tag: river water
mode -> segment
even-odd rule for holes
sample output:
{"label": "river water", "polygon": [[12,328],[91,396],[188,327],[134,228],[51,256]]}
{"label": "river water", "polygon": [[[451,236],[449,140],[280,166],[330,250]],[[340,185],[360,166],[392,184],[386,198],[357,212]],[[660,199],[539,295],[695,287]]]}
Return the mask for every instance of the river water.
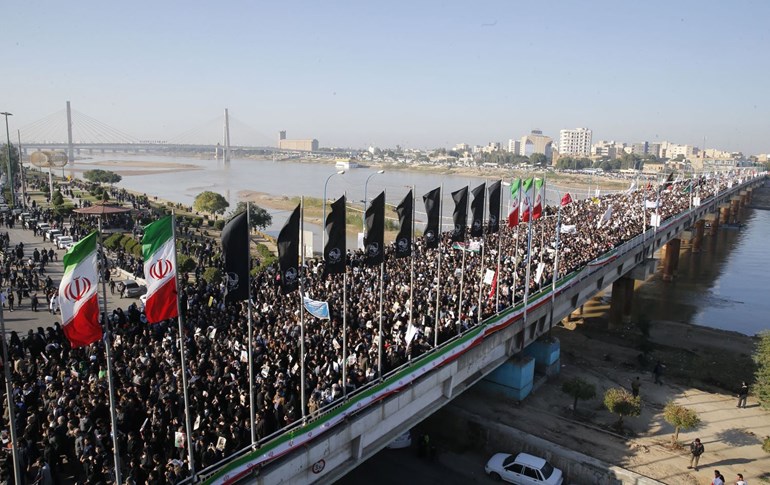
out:
{"label": "river water", "polygon": [[[654,319],[671,320],[740,332],[751,336],[769,328],[770,300],[767,296],[767,271],[770,266],[770,252],[766,250],[770,235],[770,211],[747,209],[743,215],[745,226],[740,230],[720,229],[714,237],[706,236],[700,254],[681,251],[678,276],[673,282],[663,282],[659,272],[638,288],[635,295],[634,312],[637,316],[644,314]],[[109,154],[78,161],[70,168],[73,175],[80,176],[83,170],[98,168],[119,171],[123,176],[120,186],[136,191],[190,205],[197,194],[205,190],[211,190],[225,195],[233,206],[237,201],[239,192],[245,190],[277,195],[323,197],[325,181],[336,169],[330,164],[267,160],[235,159],[229,165],[195,158],[146,155]],[[414,185],[417,197],[440,185],[444,186],[444,217],[451,222],[451,192],[467,185],[474,187],[484,180],[476,177],[393,170],[370,177],[367,195],[369,200],[385,189],[388,203],[396,205]],[[365,180],[376,171],[372,168],[356,168],[330,178],[326,196],[331,200],[345,194],[352,203],[363,203]],[[195,166],[198,170],[168,171],[168,167],[154,168],[150,167],[108,166],[96,163],[113,160],[129,162],[178,163]],[[275,237],[289,214],[271,210],[273,225],[266,231]],[[314,248],[321,248],[320,227],[306,224],[305,228],[315,233]],[[418,201],[416,206],[418,227],[424,222],[423,205]],[[553,188],[547,195],[548,202],[554,204],[559,193]],[[356,244],[354,236],[348,243],[351,248]]]}

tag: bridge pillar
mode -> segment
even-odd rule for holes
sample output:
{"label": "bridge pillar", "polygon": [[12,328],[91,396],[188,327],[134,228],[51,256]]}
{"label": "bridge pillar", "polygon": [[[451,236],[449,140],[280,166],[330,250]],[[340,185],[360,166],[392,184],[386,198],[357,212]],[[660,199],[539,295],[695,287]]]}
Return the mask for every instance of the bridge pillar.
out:
{"label": "bridge pillar", "polygon": [[714,213],[708,213],[704,215],[704,221],[708,223],[709,228],[707,233],[712,236],[715,235],[718,229],[719,221],[719,213],[718,211]]}
{"label": "bridge pillar", "polygon": [[533,388],[535,367],[535,358],[524,356],[510,359],[493,371],[480,382],[481,387],[486,390],[497,394],[503,394],[520,402],[529,395]]}
{"label": "bridge pillar", "polygon": [[674,238],[666,244],[664,263],[663,280],[666,281],[672,281],[678,268],[679,257],[679,253],[681,246],[681,240],[678,238]]}
{"label": "bridge pillar", "polygon": [[731,223],[731,206],[728,204],[723,204],[719,206],[720,214],[720,220],[722,224],[727,224]]}
{"label": "bridge pillar", "polygon": [[612,285],[611,299],[609,317],[609,324],[611,328],[615,327],[619,327],[626,323],[630,322],[635,281],[632,277],[624,276],[615,281]]}
{"label": "bridge pillar", "polygon": [[753,187],[749,187],[746,189],[747,195],[747,204],[749,204],[750,205],[752,201],[753,191]]}
{"label": "bridge pillar", "polygon": [[694,232],[694,236],[692,240],[692,244],[691,249],[692,253],[700,253],[701,249],[705,226],[705,220],[702,219],[695,222]]}
{"label": "bridge pillar", "polygon": [[730,199],[730,214],[732,223],[737,223],[739,219],[740,207],[740,196],[735,196]]}

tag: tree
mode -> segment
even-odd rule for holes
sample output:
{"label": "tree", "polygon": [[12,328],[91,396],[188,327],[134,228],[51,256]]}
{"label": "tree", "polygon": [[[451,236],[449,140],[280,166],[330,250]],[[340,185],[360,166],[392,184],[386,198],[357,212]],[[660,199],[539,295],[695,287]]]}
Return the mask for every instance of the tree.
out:
{"label": "tree", "polygon": [[207,212],[215,214],[222,214],[229,205],[226,199],[220,194],[210,191],[204,191],[196,196],[193,203],[193,207],[196,211]]}
{"label": "tree", "polygon": [[83,173],[84,178],[92,182],[97,183],[102,183],[113,184],[118,183],[123,179],[119,174],[109,171],[98,169],[88,170]]}
{"label": "tree", "polygon": [[596,396],[596,390],[594,385],[587,382],[580,378],[576,377],[564,383],[562,387],[562,391],[574,398],[573,411],[574,415],[576,412],[577,404],[579,399],[587,400],[592,399]]}
{"label": "tree", "polygon": [[[272,216],[264,209],[252,203],[253,204],[249,204],[250,211],[249,218],[249,224],[252,229],[264,229],[272,224]],[[235,209],[231,212],[230,217],[232,217],[246,210],[246,203],[242,201],[236,205]]]}
{"label": "tree", "polygon": [[754,353],[754,360],[756,365],[754,391],[762,407],[766,409],[770,409],[770,331],[766,331],[761,334],[761,338]]}
{"label": "tree", "polygon": [[59,190],[56,190],[53,195],[51,202],[53,206],[58,207],[64,204],[64,198],[62,194]]}
{"label": "tree", "polygon": [[529,158],[531,163],[535,166],[544,166],[548,163],[548,159],[545,154],[539,153],[533,153]]}
{"label": "tree", "polygon": [[[17,176],[19,173],[19,153],[17,147],[11,143],[11,169],[13,174]],[[7,173],[8,167],[7,163],[8,157],[8,145],[4,143],[0,149],[0,172]]]}
{"label": "tree", "polygon": [[610,388],[605,392],[604,399],[604,405],[610,412],[619,416],[616,426],[621,430],[623,423],[623,418],[627,416],[639,416],[641,413],[641,402],[639,397],[633,397],[631,393],[622,388]]}
{"label": "tree", "polygon": [[700,423],[700,419],[696,412],[669,400],[664,409],[664,420],[675,428],[675,432],[672,438],[673,444],[677,445],[680,430],[688,430],[697,427]]}

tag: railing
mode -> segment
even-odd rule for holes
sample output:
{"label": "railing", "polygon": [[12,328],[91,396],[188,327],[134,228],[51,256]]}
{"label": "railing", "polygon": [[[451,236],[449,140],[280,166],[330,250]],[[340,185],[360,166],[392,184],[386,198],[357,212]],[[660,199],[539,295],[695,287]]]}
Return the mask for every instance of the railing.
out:
{"label": "railing", "polygon": [[[271,462],[337,426],[341,422],[411,384],[430,372],[443,366],[456,359],[485,339],[515,323],[524,313],[524,302],[520,301],[514,306],[508,307],[431,350],[391,371],[379,380],[368,383],[336,402],[331,403],[317,411],[303,421],[298,421],[262,439],[254,446],[249,446],[198,472],[195,480],[189,478],[182,483],[190,484],[194,481],[233,483],[245,477],[253,471]],[[708,198],[698,207],[689,208],[667,219],[658,227],[648,229],[556,281],[554,297],[601,270],[607,263],[636,249],[650,240],[654,249],[656,236],[711,204],[718,203],[719,198],[736,191],[753,181],[748,181]],[[527,311],[533,310],[550,301],[552,289],[550,284],[528,298]]]}

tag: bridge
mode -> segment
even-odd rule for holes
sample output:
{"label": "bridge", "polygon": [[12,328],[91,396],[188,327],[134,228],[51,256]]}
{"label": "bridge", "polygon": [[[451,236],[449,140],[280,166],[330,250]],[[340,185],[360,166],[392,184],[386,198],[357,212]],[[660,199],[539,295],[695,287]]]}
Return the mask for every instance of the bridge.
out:
{"label": "bridge", "polygon": [[630,302],[633,297],[634,280],[647,278],[656,268],[655,252],[664,249],[663,279],[672,279],[676,272],[682,240],[687,240],[692,251],[698,251],[706,234],[706,221],[712,234],[720,224],[736,221],[740,210],[751,203],[753,188],[763,182],[753,179],[725,190],[668,219],[597,258],[580,269],[563,277],[556,283],[554,291],[549,287],[531,296],[527,308],[521,303],[490,318],[439,347],[413,360],[392,372],[381,381],[362,389],[343,402],[313,419],[268,438],[257,449],[247,448],[202,472],[198,478],[208,484],[256,483],[261,484],[300,483],[332,483],[386,446],[402,433],[413,427],[467,389],[510,362],[528,347],[543,345],[538,340],[554,325],[601,291],[612,286],[610,325],[618,325],[630,316]]}
{"label": "bridge", "polygon": [[[270,154],[281,153],[291,155],[298,153],[306,153],[292,150],[280,149],[274,146],[277,138],[273,139],[234,117],[225,109],[222,115],[209,120],[198,126],[166,140],[145,140],[122,131],[85,114],[72,109],[71,104],[67,100],[65,109],[58,111],[19,129],[19,140],[23,155],[36,150],[61,150],[66,152],[71,163],[77,155],[87,154],[125,152],[129,153],[152,152],[165,152],[180,153],[189,152],[214,154],[214,158],[229,162],[233,153],[263,153]],[[338,155],[338,152],[312,152],[323,155]],[[237,140],[239,144],[233,144],[230,140]]]}

